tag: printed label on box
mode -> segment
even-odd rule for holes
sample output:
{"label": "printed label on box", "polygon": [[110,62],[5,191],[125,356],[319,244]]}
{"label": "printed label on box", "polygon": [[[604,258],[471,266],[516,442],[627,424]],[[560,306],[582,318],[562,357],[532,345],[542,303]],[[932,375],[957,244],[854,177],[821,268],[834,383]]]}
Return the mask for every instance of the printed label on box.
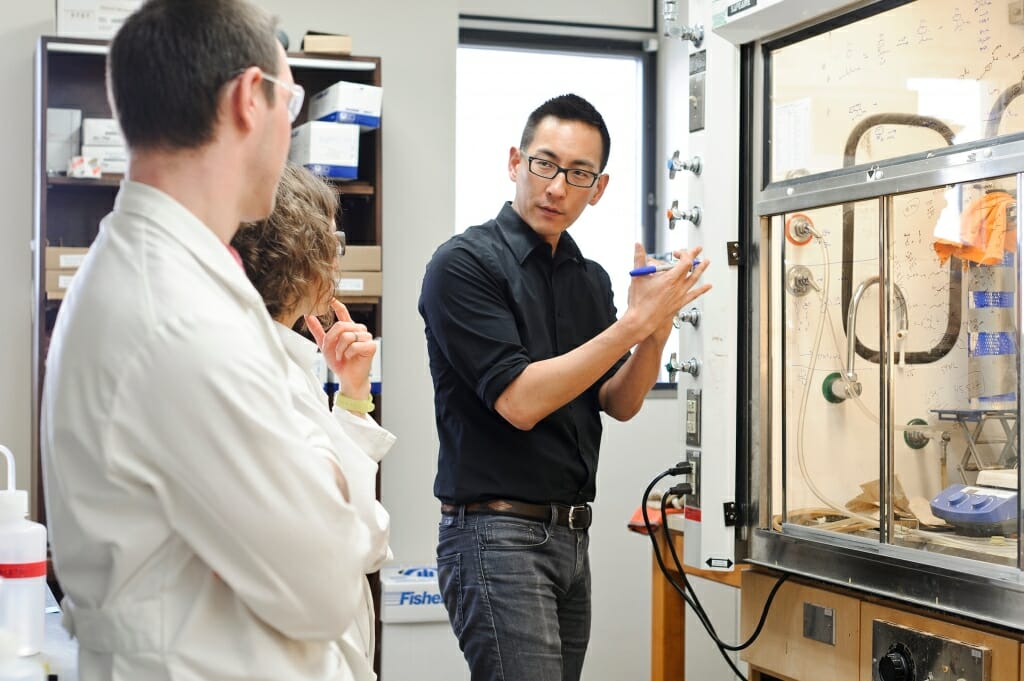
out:
{"label": "printed label on box", "polygon": [[342,278],[338,280],[337,287],[337,291],[364,291],[364,280],[361,278]]}
{"label": "printed label on box", "polygon": [[437,581],[437,568],[433,566],[417,566],[405,568],[383,568],[381,571],[382,597],[381,621],[391,623],[442,621],[447,620],[447,615]]}

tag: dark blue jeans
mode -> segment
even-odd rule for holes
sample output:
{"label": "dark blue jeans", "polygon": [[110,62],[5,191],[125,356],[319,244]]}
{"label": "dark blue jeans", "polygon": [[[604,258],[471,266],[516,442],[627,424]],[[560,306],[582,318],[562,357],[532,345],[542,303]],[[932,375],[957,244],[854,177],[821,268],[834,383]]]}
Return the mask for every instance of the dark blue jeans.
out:
{"label": "dark blue jeans", "polygon": [[589,538],[587,530],[574,530],[549,522],[486,514],[441,516],[437,554],[438,579],[451,625],[470,668],[472,681],[579,681],[590,633],[591,617],[591,586],[588,553]]}

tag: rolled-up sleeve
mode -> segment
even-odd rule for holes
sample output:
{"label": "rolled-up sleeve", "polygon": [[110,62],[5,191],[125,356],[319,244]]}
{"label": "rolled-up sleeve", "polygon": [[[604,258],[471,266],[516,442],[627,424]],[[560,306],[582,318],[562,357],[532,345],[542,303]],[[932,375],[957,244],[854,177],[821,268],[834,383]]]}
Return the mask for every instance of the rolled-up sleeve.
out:
{"label": "rolled-up sleeve", "polygon": [[492,410],[497,399],[508,386],[530,363],[531,359],[521,339],[514,312],[508,304],[498,265],[483,262],[480,257],[457,245],[440,249],[426,270],[421,299],[421,310],[430,333],[453,369],[466,384],[472,386],[478,397]]}

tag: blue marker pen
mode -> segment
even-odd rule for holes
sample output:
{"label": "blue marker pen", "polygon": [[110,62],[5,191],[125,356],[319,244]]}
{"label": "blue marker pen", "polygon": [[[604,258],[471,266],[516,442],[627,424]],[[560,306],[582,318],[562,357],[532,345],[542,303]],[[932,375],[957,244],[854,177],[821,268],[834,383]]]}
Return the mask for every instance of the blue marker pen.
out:
{"label": "blue marker pen", "polygon": [[[631,270],[629,274],[632,277],[642,276],[652,274],[657,272],[666,271],[673,268],[675,264],[665,264],[663,265],[649,265]],[[699,258],[693,260],[692,265],[693,268],[697,267],[701,262]]]}

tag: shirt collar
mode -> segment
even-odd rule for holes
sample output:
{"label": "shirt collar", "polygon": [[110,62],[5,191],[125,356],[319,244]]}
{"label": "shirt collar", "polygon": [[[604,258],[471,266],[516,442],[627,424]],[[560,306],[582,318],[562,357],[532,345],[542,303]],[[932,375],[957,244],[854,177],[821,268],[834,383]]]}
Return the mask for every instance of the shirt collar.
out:
{"label": "shirt collar", "polygon": [[[520,265],[540,246],[548,247],[547,243],[520,217],[512,207],[511,202],[506,202],[495,219],[505,241],[515,256]],[[571,259],[584,266],[585,261],[575,241],[567,232],[562,232],[555,255],[556,261]]]}
{"label": "shirt collar", "polygon": [[178,242],[194,256],[198,263],[247,302],[262,305],[261,297],[229,250],[207,225],[174,198],[153,186],[123,179],[115,203],[114,210],[146,220]]}
{"label": "shirt collar", "polygon": [[275,321],[275,329],[278,333],[285,351],[291,360],[305,369],[311,370],[315,367],[319,351],[316,344],[290,328],[280,323]]}

